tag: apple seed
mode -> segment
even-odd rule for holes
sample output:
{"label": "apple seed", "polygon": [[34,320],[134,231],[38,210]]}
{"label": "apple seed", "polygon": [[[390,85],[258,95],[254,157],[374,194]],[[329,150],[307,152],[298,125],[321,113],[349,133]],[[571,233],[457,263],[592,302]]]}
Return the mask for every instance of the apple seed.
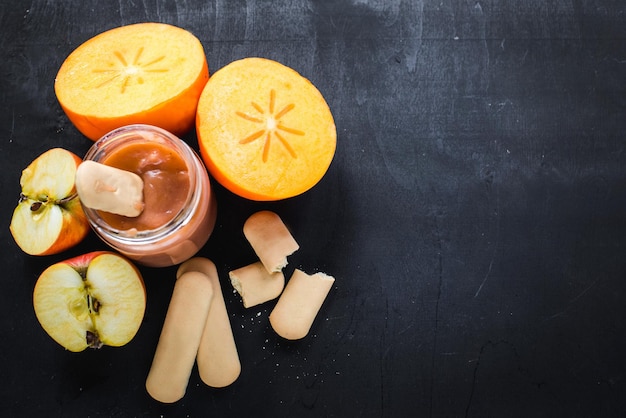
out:
{"label": "apple seed", "polygon": [[39,201],[38,201],[31,204],[30,209],[32,212],[36,212],[40,210],[43,205],[43,202]]}
{"label": "apple seed", "polygon": [[[37,200],[31,204],[30,209],[33,212],[37,212],[41,209],[43,205],[48,203],[52,203],[56,205],[62,206],[72,201],[73,199],[78,198],[78,194],[75,193],[71,195],[61,199],[57,200],[51,202],[47,196],[43,198]],[[20,193],[19,204],[32,198],[23,193]]]}

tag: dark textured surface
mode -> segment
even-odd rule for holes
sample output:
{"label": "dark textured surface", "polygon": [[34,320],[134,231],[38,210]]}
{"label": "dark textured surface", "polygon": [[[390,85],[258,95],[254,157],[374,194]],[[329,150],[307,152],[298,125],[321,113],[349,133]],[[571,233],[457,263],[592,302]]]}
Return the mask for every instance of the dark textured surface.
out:
{"label": "dark textured surface", "polygon": [[[204,416],[345,417],[458,416],[620,416],[626,412],[626,148],[626,7],[622,1],[566,0],[497,1],[493,0],[291,2],[287,1],[90,1],[15,0],[0,4],[0,163],[3,169],[0,240],[4,270],[0,300],[1,415],[65,417]],[[146,394],[144,385],[172,289],[175,269],[142,269],[147,284],[148,304],[144,324],[128,346],[73,354],[63,350],[43,332],[34,315],[31,298],[36,277],[48,264],[104,246],[93,236],[65,254],[40,258],[23,255],[7,230],[19,193],[19,172],[41,152],[58,145],[83,155],[92,143],[75,130],[58,106],[53,88],[55,74],[65,57],[83,41],[108,28],[141,21],[161,21],[187,28],[203,42],[211,72],[246,55],[268,57],[289,65],[311,80],[325,96],[335,116],[338,132],[338,152],[326,177],[310,192],[288,201],[264,204],[245,201],[216,186],[220,211],[216,231],[200,254],[216,261],[244,371],[236,383],[221,390],[204,387],[194,369],[186,397],[174,405],[159,405]],[[302,246],[288,267],[333,274],[337,280],[308,338],[290,343],[279,339],[267,324],[272,303],[245,311],[227,280],[227,272],[255,259],[240,230],[246,216],[263,207],[279,212]],[[194,132],[184,138],[196,148]]]}

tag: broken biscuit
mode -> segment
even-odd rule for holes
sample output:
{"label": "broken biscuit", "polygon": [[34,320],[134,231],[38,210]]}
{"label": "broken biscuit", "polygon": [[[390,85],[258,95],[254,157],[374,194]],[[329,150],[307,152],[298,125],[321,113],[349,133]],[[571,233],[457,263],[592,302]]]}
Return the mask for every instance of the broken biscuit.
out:
{"label": "broken biscuit", "polygon": [[270,324],[276,333],[287,340],[295,340],[303,338],[307,335],[327,295],[335,282],[334,278],[323,273],[318,273],[310,275],[300,270],[296,269],[287,284],[275,307],[269,317]]}
{"label": "broken biscuit", "polygon": [[283,290],[285,282],[284,275],[281,271],[273,273],[268,272],[261,262],[256,262],[229,272],[229,278],[234,289],[238,292],[242,299],[245,308],[252,307],[277,298]]}
{"label": "broken biscuit", "polygon": [[281,219],[276,213],[269,211],[259,211],[250,216],[243,225],[243,233],[268,272],[272,273],[281,271],[288,264],[287,257],[299,249],[299,246]]}

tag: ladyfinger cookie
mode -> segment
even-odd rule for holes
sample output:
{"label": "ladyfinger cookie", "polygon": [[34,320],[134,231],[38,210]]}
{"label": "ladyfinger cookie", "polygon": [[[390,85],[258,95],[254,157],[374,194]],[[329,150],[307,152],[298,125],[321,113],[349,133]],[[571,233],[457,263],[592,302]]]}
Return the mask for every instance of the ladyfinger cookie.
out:
{"label": "ladyfinger cookie", "polygon": [[151,367],[146,380],[146,388],[148,392],[154,399],[164,403],[172,403],[178,401],[184,396],[200,343],[201,338],[212,302],[213,293],[213,286],[206,274],[196,271],[190,271],[179,277],[175,284]]}
{"label": "ladyfinger cookie", "polygon": [[201,257],[195,257],[181,264],[177,271],[177,277],[181,277],[191,272],[200,272],[208,277],[212,284],[214,293],[212,303],[202,331],[196,359],[200,377],[205,384],[212,387],[224,387],[233,383],[238,377],[241,371],[241,365],[225,303],[216,267],[211,260]]}

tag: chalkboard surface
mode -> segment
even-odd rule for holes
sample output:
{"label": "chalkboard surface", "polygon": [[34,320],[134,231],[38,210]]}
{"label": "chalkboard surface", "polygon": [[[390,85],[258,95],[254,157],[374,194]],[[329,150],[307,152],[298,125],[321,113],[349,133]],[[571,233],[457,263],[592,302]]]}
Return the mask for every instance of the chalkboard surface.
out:
{"label": "chalkboard surface", "polygon": [[[0,293],[1,368],[0,416],[121,417],[156,416],[347,417],[622,416],[626,408],[626,2],[612,0],[498,1],[453,0],[229,1],[174,0],[140,1],[14,0],[0,5],[1,86],[0,91],[1,241],[4,273]],[[14,243],[8,228],[20,191],[20,172],[39,154],[55,146],[83,155],[92,144],[71,125],[54,96],[54,77],[65,57],[81,43],[106,29],[143,21],[165,22],[187,29],[201,39],[212,73],[236,59],[252,56],[271,58],[295,69],[317,86],[333,111],[338,133],[337,151],[327,175],[311,191],[286,201],[263,203],[241,199],[214,182],[219,208],[216,230],[198,255],[212,259],[217,267],[242,366],[240,379],[222,390],[206,387],[193,370],[185,398],[168,406],[152,400],[144,387],[175,279],[175,268],[141,268],[149,297],[144,321],[134,340],[124,347],[69,353],[48,337],[38,323],[31,304],[35,279],[47,266],[75,255],[107,247],[93,235],[66,253],[43,257],[26,256]],[[246,310],[228,282],[228,272],[256,259],[240,230],[247,216],[264,208],[280,214],[302,248],[289,259],[288,271],[326,272],[337,279],[308,336],[294,343],[275,335],[267,320],[274,301]],[[195,131],[182,138],[197,150]]]}

